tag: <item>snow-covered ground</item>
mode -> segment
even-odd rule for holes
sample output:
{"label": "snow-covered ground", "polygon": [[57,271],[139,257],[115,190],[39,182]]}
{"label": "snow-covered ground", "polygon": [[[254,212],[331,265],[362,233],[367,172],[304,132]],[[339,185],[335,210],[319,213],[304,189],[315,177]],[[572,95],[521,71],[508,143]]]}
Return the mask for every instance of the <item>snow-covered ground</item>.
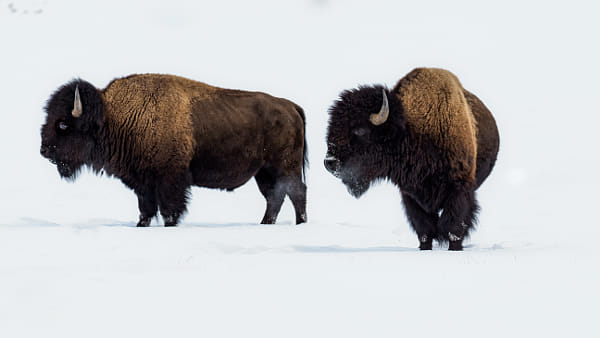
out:
{"label": "snow-covered ground", "polygon": [[[505,1],[492,4],[480,1],[414,1],[272,0],[200,2],[182,1],[0,1],[0,337],[391,337],[414,336],[487,337],[597,337],[600,297],[598,195],[600,170],[597,101],[600,75],[597,14],[600,8],[590,1]],[[298,102],[306,110],[310,162],[307,225],[293,226],[293,208],[287,200],[275,226],[258,225],[266,205],[253,181],[232,193],[195,188],[187,216],[178,228],[134,228],[138,216],[136,196],[115,179],[84,174],[73,185],[60,180],[55,168],[39,155],[42,107],[53,89],[77,76],[103,88],[113,77],[145,72],[177,74],[223,87],[263,91]],[[416,251],[417,239],[407,225],[396,188],[383,182],[359,200],[352,199],[341,183],[323,169],[327,109],[341,90],[361,84],[382,83],[391,86],[415,66],[433,66],[451,69],[495,114],[501,133],[501,150],[496,169],[478,193],[481,206],[480,224],[464,252]]]}

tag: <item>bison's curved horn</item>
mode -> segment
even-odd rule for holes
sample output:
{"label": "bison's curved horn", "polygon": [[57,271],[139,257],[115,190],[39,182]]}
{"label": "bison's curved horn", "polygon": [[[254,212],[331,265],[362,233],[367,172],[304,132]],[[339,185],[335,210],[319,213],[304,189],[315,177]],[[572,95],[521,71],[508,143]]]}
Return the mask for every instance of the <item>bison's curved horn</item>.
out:
{"label": "bison's curved horn", "polygon": [[82,110],[82,105],[80,95],[78,88],[78,86],[76,86],[74,102],[74,107],[72,111],[72,116],[76,118],[78,118],[82,115],[83,111]]}
{"label": "bison's curved horn", "polygon": [[383,124],[387,119],[389,115],[389,105],[387,97],[385,90],[382,90],[383,98],[383,102],[380,110],[378,114],[371,114],[369,118],[370,122],[376,126]]}

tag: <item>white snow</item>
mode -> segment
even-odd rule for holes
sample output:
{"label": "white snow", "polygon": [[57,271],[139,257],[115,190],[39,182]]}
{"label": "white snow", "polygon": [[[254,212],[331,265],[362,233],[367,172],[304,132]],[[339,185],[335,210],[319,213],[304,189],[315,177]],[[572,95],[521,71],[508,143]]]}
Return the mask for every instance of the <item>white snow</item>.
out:
{"label": "white snow", "polygon": [[[0,337],[402,337],[423,336],[478,337],[599,337],[596,321],[600,299],[598,195],[598,97],[600,72],[598,5],[588,1],[418,1],[271,0],[202,2],[180,1],[55,1],[0,0],[0,297]],[[133,227],[138,216],[136,196],[117,180],[85,173],[73,184],[61,181],[54,166],[38,154],[44,102],[57,87],[77,76],[103,88],[113,77],[148,72],[177,74],[223,87],[262,91],[293,100],[306,110],[310,165],[308,176],[308,224],[295,226],[292,205],[287,200],[275,226],[258,225],[266,205],[253,180],[233,193],[195,188],[187,216],[178,228],[162,228],[162,220],[146,230]],[[501,150],[495,170],[479,191],[480,224],[461,253],[437,247],[431,252],[418,252],[418,240],[407,224],[396,187],[384,182],[373,187],[359,201],[352,198],[341,183],[323,169],[327,110],[341,90],[377,82],[392,87],[399,78],[416,66],[444,67],[456,73],[465,87],[479,96],[494,113],[501,132]]]}

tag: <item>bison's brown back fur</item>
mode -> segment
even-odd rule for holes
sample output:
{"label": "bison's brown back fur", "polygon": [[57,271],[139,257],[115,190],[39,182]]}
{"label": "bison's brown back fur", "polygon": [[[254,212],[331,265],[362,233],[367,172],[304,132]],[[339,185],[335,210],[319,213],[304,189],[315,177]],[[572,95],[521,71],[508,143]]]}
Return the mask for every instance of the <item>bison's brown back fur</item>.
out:
{"label": "bison's brown back fur", "polygon": [[[242,184],[255,173],[256,168],[262,166],[255,161],[262,161],[280,169],[287,175],[301,175],[303,156],[304,142],[302,109],[290,101],[273,97],[264,93],[223,89],[218,88],[215,96],[194,98],[192,109],[194,113],[193,122],[197,141],[195,159],[200,160],[210,166],[204,168],[202,180],[195,183],[202,186],[219,185],[230,176],[239,177],[239,182],[230,182],[228,189]],[[235,159],[222,154],[237,154]],[[231,162],[237,163],[232,167]]]}
{"label": "bison's brown back fur", "polygon": [[419,139],[428,139],[441,149],[443,159],[450,167],[449,175],[453,178],[474,182],[476,169],[477,143],[476,135],[477,131],[476,122],[463,93],[464,90],[456,76],[447,70],[432,68],[417,68],[400,80],[393,90],[400,100],[406,119],[407,130]]}

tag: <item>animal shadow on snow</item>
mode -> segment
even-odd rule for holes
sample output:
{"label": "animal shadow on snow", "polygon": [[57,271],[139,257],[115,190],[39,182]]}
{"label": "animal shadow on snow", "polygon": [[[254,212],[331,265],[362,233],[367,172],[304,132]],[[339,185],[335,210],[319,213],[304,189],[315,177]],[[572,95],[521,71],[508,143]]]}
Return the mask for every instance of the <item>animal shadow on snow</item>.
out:
{"label": "animal shadow on snow", "polygon": [[[314,253],[372,253],[395,252],[415,252],[420,251],[418,247],[384,246],[366,247],[346,247],[334,245],[324,246],[310,246],[298,245],[293,247],[297,252]],[[472,244],[464,245],[464,250],[473,252],[482,251],[490,251],[505,250],[504,246],[500,244],[494,244],[488,247],[481,246]],[[439,251],[446,252],[447,246],[434,245],[433,251]]]}
{"label": "animal shadow on snow", "polygon": [[185,227],[200,228],[217,228],[240,227],[263,227],[268,226],[266,227],[281,226],[292,225],[292,223],[265,224],[251,223],[238,222],[222,223],[215,223],[217,222],[210,223],[206,222],[198,223],[183,223],[179,226]]}
{"label": "animal shadow on snow", "polygon": [[[296,252],[309,253],[372,253],[395,252],[412,252],[419,251],[418,247],[385,246],[363,247],[348,247],[336,245],[324,245],[320,246],[312,245],[296,245],[292,247]],[[255,223],[233,222],[228,223],[206,222],[198,223],[194,222],[188,223],[182,223],[175,228],[226,228],[245,227],[249,228],[256,227],[273,227],[284,226],[282,227],[296,226],[292,221],[268,225]],[[92,219],[85,223],[75,224],[70,225],[83,228],[96,226],[105,227],[127,227],[136,228],[137,222],[115,220],[111,219]],[[465,250],[473,252],[482,251],[495,251],[508,249],[504,243],[488,243],[483,245],[470,243],[464,246]],[[21,218],[16,225],[23,226],[51,226],[60,227],[60,224],[38,219],[28,218]],[[447,246],[434,245],[433,251],[443,251],[447,250]],[[172,229],[170,228],[165,228],[161,222],[152,223],[152,228],[159,228]],[[522,243],[520,247],[528,247],[532,243]]]}
{"label": "animal shadow on snow", "polygon": [[[281,226],[290,226],[295,225],[291,222],[285,222],[274,224],[267,224],[269,225],[255,223],[233,222],[228,223],[206,222],[198,223],[196,222],[186,223],[185,222],[180,224],[175,228],[218,228],[241,227],[248,227]],[[90,225],[94,225],[110,227],[136,227],[137,223],[133,222],[113,220],[93,220],[88,223]],[[161,221],[151,224],[151,228],[163,228],[164,224]]]}
{"label": "animal shadow on snow", "polygon": [[323,246],[308,246],[298,245],[293,247],[297,252],[314,253],[358,253],[381,252],[400,252],[419,251],[418,248],[410,248],[394,246],[359,247],[344,247],[335,245]]}

